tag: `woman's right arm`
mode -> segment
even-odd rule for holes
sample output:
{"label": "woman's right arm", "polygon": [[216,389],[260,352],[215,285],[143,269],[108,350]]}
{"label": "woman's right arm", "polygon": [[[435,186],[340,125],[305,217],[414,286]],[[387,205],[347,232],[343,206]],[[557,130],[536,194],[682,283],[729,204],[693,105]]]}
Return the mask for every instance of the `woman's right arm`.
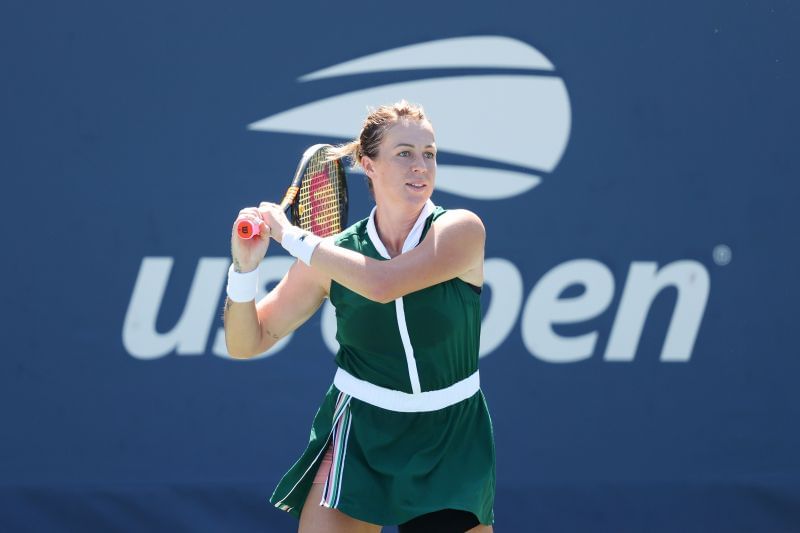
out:
{"label": "woman's right arm", "polygon": [[[253,301],[238,303],[227,298],[224,313],[225,338],[229,354],[235,358],[249,358],[264,352],[279,340],[293,331],[308,319],[319,307],[328,293],[330,281],[318,272],[298,261],[294,263],[280,283],[259,302]],[[234,269],[238,272],[248,272],[257,268],[266,253],[269,242],[269,231],[253,208],[242,210],[240,216],[253,216],[253,221],[261,224],[261,235],[248,240],[238,238],[234,228],[231,239],[232,254]]]}

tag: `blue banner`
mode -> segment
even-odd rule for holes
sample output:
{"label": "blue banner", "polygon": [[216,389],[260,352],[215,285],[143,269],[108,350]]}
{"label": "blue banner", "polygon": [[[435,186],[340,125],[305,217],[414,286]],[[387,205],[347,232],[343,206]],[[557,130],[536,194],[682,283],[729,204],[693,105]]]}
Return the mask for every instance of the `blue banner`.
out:
{"label": "blue banner", "polygon": [[[1,19],[3,220],[5,297],[4,349],[0,364],[0,531],[292,531],[297,522],[267,502],[276,483],[304,449],[312,418],[334,374],[335,320],[329,304],[275,348],[250,361],[234,361],[226,352],[221,318],[232,224],[240,208],[281,197],[302,151],[312,143],[345,141],[356,136],[369,107],[405,99],[423,104],[435,127],[439,152],[435,204],[477,212],[487,229],[480,378],[493,418],[497,452],[497,531],[691,532],[800,531],[800,362],[792,320],[800,293],[800,259],[791,228],[800,228],[800,166],[794,156],[800,87],[798,6],[786,1],[646,4],[629,0],[601,3],[546,2],[473,6],[449,0],[434,4],[203,3],[40,3],[3,6]],[[260,267],[263,295],[285,273],[293,259],[274,245]],[[367,216],[372,204],[361,174],[349,178],[351,223]]]}

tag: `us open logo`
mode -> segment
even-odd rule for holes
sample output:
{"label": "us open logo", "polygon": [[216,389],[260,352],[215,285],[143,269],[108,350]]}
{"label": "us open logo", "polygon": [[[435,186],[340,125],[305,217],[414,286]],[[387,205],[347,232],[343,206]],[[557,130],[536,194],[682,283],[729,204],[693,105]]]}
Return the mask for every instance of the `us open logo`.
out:
{"label": "us open logo", "polygon": [[473,69],[481,71],[473,75],[441,76],[367,88],[323,99],[275,114],[248,125],[250,130],[314,135],[350,139],[355,135],[354,120],[365,115],[365,103],[384,104],[404,99],[422,104],[435,126],[440,155],[452,154],[468,160],[469,164],[438,164],[436,189],[465,197],[486,200],[504,199],[525,193],[541,182],[558,164],[568,143],[571,121],[570,103],[565,85],[550,61],[532,46],[514,39],[498,36],[474,36],[440,40],[407,46],[366,56],[310,73],[299,78],[300,82],[361,74],[404,70]]}
{"label": "us open logo", "polygon": [[[425,78],[366,88],[312,102],[265,118],[249,125],[250,130],[332,137],[348,140],[354,136],[353,119],[364,115],[366,103],[381,104],[405,99],[423,104],[437,130],[439,159],[436,188],[463,197],[484,200],[502,200],[526,193],[550,175],[561,160],[569,139],[571,118],[567,89],[548,59],[530,45],[507,37],[478,36],[431,41],[365,56],[302,76],[300,82],[336,77],[403,70],[426,74]],[[661,266],[651,261],[631,262],[615,312],[612,305],[618,280],[608,266],[597,260],[580,257],[555,266],[537,281],[525,300],[522,271],[507,258],[487,258],[484,265],[485,284],[491,289],[491,300],[482,322],[480,357],[493,353],[511,335],[517,323],[527,352],[547,363],[575,363],[598,354],[599,331],[564,337],[555,326],[585,322],[610,310],[615,313],[602,359],[608,362],[633,362],[653,300],[665,289],[676,289],[677,297],[659,359],[664,362],[689,362],[704,314],[710,289],[710,276],[702,262],[683,258]],[[228,257],[200,257],[180,320],[168,332],[157,331],[156,322],[175,258],[171,257],[145,257],[142,261],[123,326],[122,341],[127,353],[140,360],[156,359],[168,355],[203,355],[209,347],[213,355],[229,359],[222,326],[214,329],[230,261]],[[266,286],[281,279],[294,260],[287,256],[266,257],[259,267],[261,283],[257,299],[266,294]],[[323,305],[320,322],[322,340],[331,352],[337,352],[335,311],[329,301]],[[291,342],[292,333],[261,355],[256,360],[280,352]],[[561,293],[575,284],[585,287],[582,295],[564,299]]]}

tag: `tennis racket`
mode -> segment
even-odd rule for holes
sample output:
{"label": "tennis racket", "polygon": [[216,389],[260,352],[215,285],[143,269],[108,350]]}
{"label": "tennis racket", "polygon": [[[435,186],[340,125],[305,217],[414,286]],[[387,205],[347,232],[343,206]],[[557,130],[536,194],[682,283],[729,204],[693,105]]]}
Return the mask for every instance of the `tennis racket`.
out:
{"label": "tennis racket", "polygon": [[[292,182],[280,204],[281,208],[285,210],[290,207],[290,220],[297,226],[323,238],[340,232],[347,226],[348,200],[345,169],[341,159],[330,160],[327,154],[332,145],[318,144],[308,148],[304,153],[299,163]],[[240,238],[249,239],[259,234],[261,227],[246,219],[241,219],[237,221],[237,233]]]}

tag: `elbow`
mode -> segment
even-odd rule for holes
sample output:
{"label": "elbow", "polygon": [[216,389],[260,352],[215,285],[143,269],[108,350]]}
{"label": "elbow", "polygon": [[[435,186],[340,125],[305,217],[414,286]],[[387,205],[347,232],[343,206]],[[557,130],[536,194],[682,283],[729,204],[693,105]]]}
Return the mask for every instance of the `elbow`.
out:
{"label": "elbow", "polygon": [[378,303],[385,304],[391,303],[401,297],[403,295],[397,294],[395,291],[385,290],[378,294],[376,300]]}
{"label": "elbow", "polygon": [[366,292],[365,297],[377,303],[384,304],[390,303],[399,297],[391,283],[387,280],[383,279],[379,279],[371,283]]}
{"label": "elbow", "polygon": [[241,347],[233,345],[226,341],[226,346],[228,354],[231,358],[238,359],[242,359],[242,360],[251,358],[253,355],[250,351],[244,350]]}
{"label": "elbow", "polygon": [[232,350],[228,347],[228,353],[231,358],[239,360],[246,360],[252,358],[255,354],[248,352],[238,351]]}
{"label": "elbow", "polygon": [[250,318],[237,315],[231,316],[226,308],[226,312],[223,317],[224,329],[224,336],[227,353],[231,358],[238,359],[249,359],[258,356],[274,344],[275,341],[269,342],[267,346],[263,346],[265,340],[272,340],[266,339],[261,330],[261,325],[256,316]]}
{"label": "elbow", "polygon": [[250,359],[259,355],[268,349],[270,346],[260,350],[256,347],[248,346],[238,343],[229,341],[226,334],[226,346],[228,354],[232,359],[245,360]]}
{"label": "elbow", "polygon": [[362,296],[374,302],[383,304],[390,303],[403,295],[398,290],[397,275],[393,272],[389,261],[383,262],[374,261],[374,267],[367,270],[363,278],[364,282]]}

